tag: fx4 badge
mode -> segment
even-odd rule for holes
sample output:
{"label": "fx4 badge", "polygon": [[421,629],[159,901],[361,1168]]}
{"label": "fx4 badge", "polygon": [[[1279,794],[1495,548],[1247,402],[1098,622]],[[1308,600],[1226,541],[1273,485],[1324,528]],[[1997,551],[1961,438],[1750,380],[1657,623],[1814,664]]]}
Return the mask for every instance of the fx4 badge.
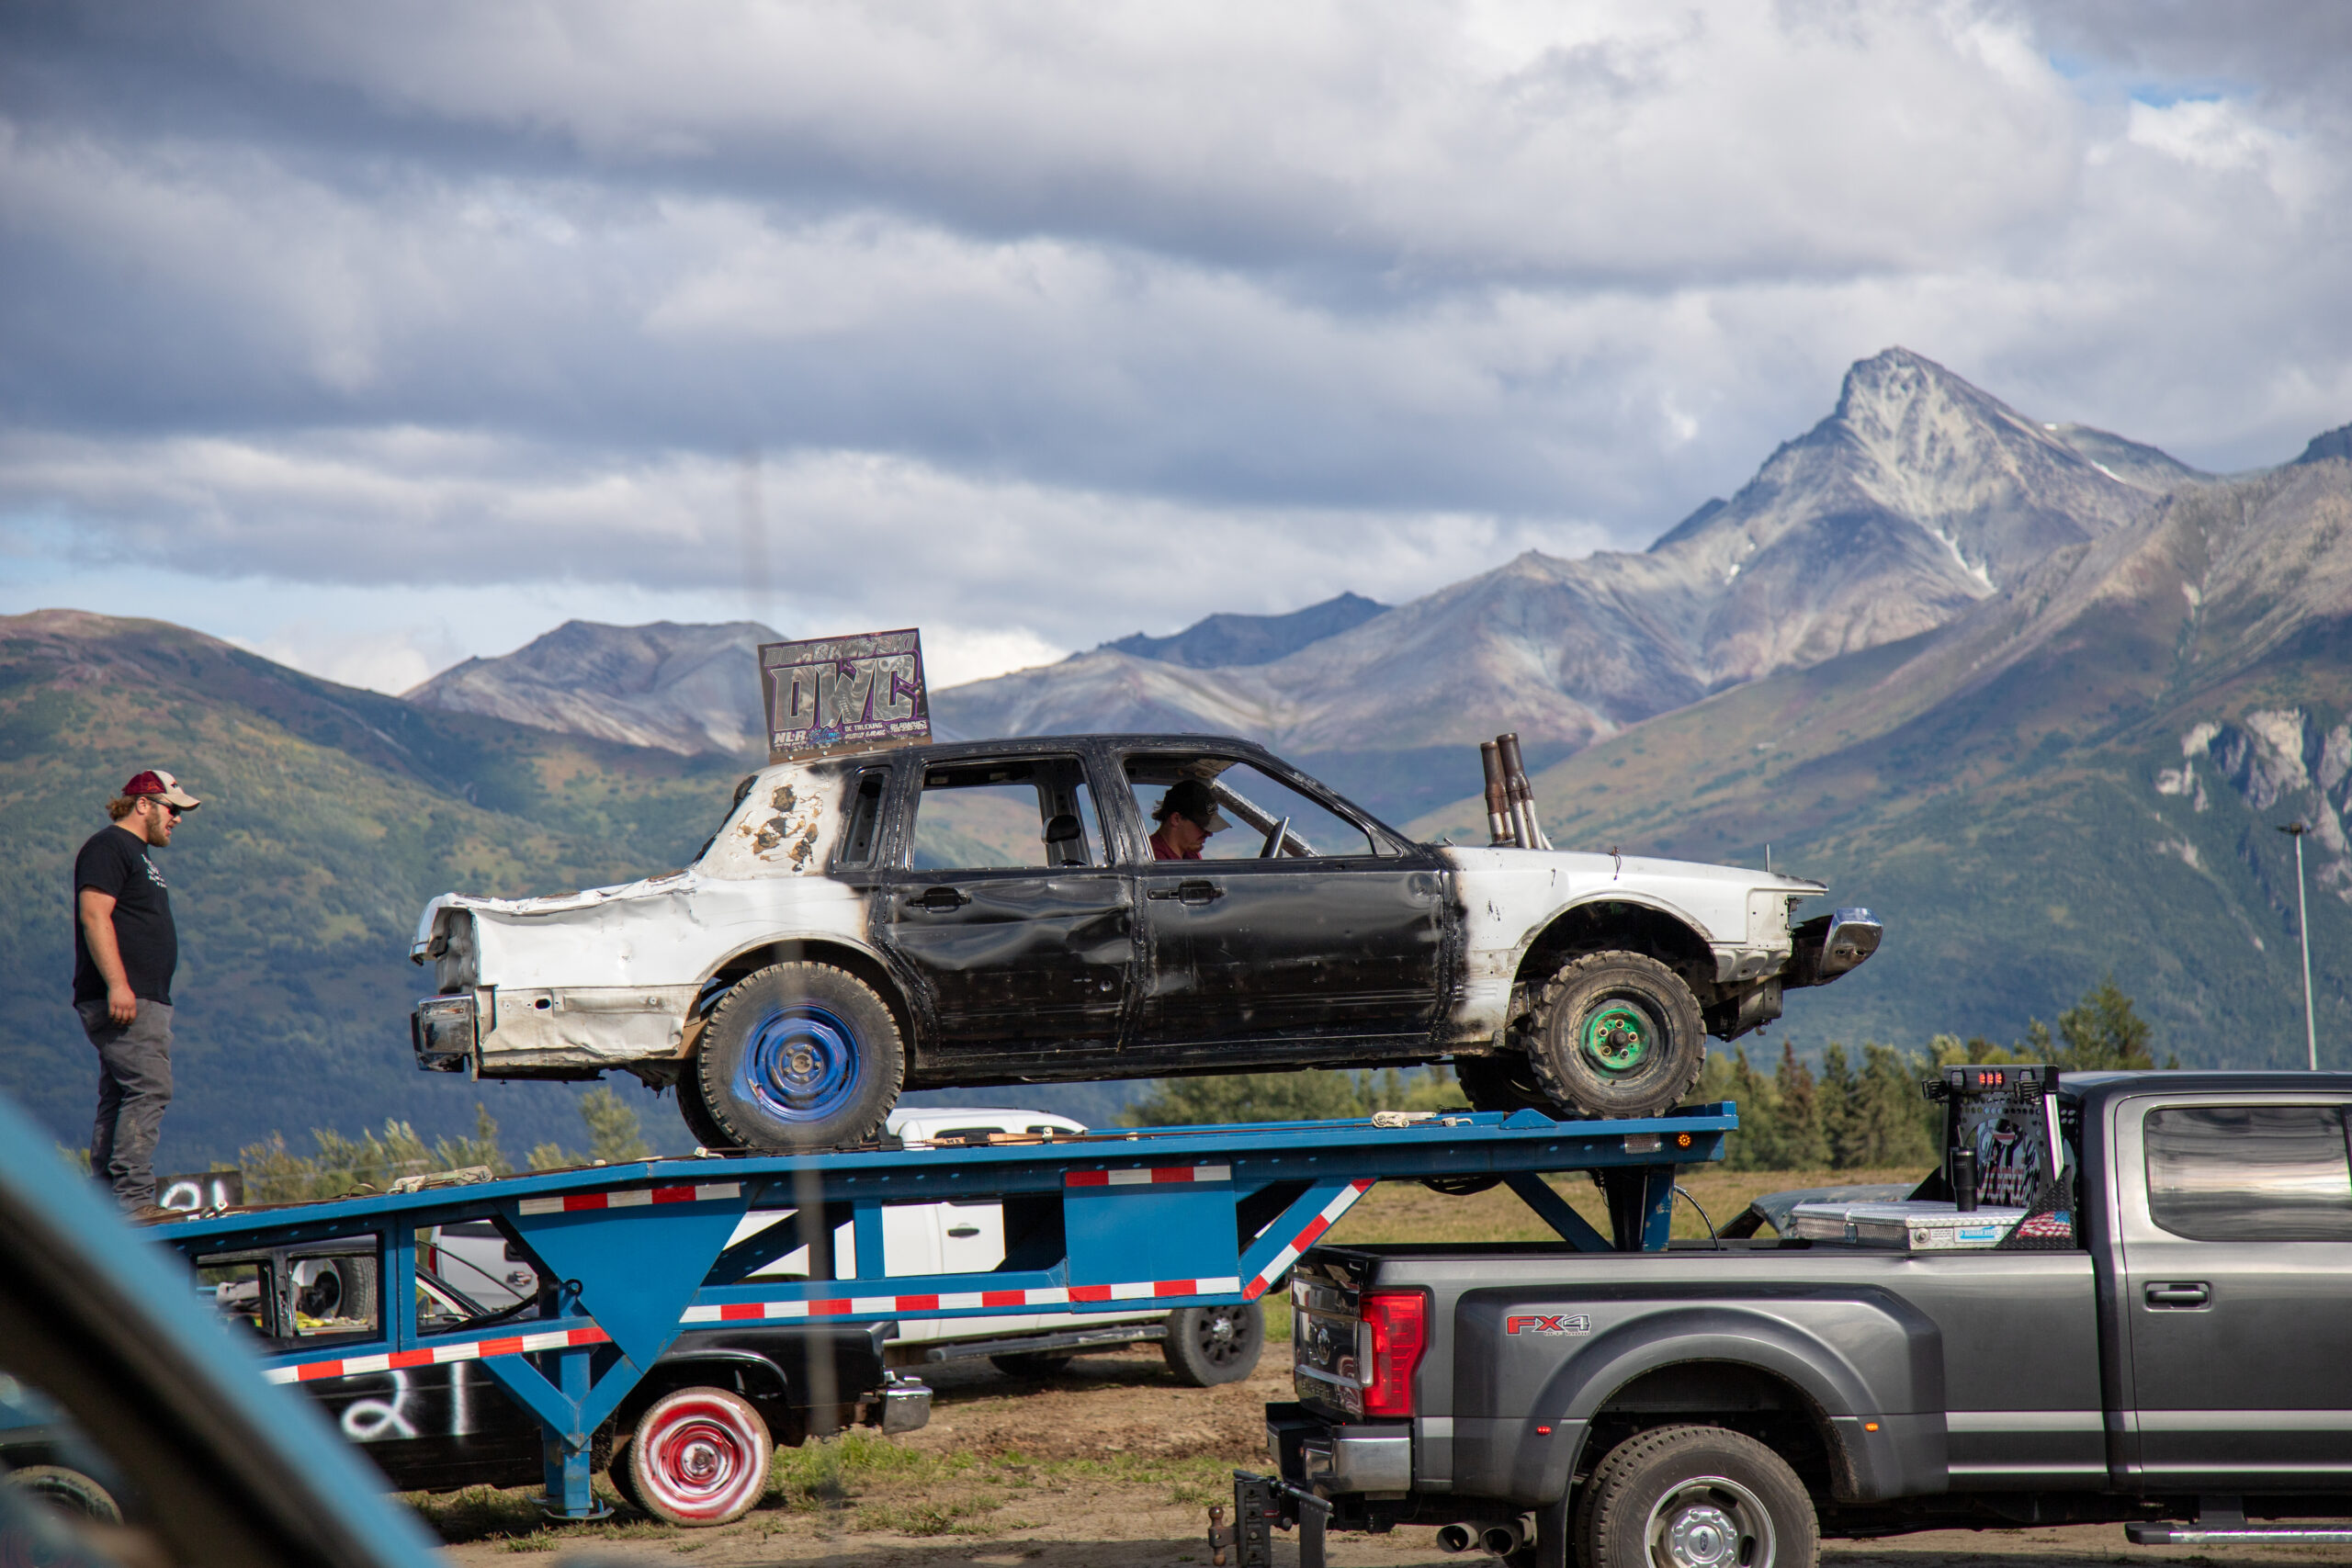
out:
{"label": "fx4 badge", "polygon": [[1588,1314],[1553,1315],[1530,1314],[1507,1316],[1506,1334],[1511,1336],[1525,1334],[1557,1336],[1583,1336],[1592,1333],[1592,1320]]}

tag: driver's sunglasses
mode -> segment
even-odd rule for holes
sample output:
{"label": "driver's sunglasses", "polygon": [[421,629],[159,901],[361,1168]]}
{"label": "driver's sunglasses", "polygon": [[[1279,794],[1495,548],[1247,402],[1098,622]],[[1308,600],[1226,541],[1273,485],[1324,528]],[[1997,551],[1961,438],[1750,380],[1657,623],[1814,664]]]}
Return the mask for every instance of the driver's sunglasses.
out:
{"label": "driver's sunglasses", "polygon": [[175,821],[183,816],[182,808],[163,800],[151,797],[152,802],[157,808],[165,812]]}

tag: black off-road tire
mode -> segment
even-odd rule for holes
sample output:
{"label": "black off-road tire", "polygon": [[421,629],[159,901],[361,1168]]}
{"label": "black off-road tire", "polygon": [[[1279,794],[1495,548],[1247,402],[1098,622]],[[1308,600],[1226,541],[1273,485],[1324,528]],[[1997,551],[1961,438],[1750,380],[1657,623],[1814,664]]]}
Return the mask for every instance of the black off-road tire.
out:
{"label": "black off-road tire", "polygon": [[1686,1533],[1685,1560],[1719,1560],[1746,1568],[1817,1568],[1819,1529],[1813,1503],[1790,1465],[1762,1442],[1723,1427],[1679,1426],[1651,1429],[1625,1440],[1602,1459],[1577,1496],[1575,1534],[1580,1568],[1646,1568],[1678,1560],[1666,1548],[1677,1529]]}
{"label": "black off-road tire", "polygon": [[1705,1060],[1703,1016],[1690,987],[1668,965],[1645,954],[1615,951],[1586,954],[1565,966],[1537,992],[1526,1055],[1533,1077],[1558,1108],[1591,1117],[1640,1117],[1661,1114],[1679,1102],[1696,1082]]}
{"label": "black off-road tire", "polygon": [[676,1085],[675,1089],[681,1120],[702,1149],[721,1153],[736,1151],[742,1148],[712,1115],[702,1093],[697,1065],[690,1065]]}
{"label": "black off-road tire", "polygon": [[1068,1368],[1074,1358],[1068,1353],[1047,1352],[1015,1352],[989,1356],[989,1359],[999,1371],[1010,1377],[1043,1381],[1057,1375]]}
{"label": "black off-road tire", "polygon": [[1243,1303],[1176,1309],[1168,1315],[1166,1337],[1160,1342],[1163,1357],[1170,1370],[1188,1386],[1207,1387],[1242,1382],[1255,1371],[1262,1350],[1265,1331],[1261,1301]]}
{"label": "black off-road tire", "polygon": [[70,1467],[38,1463],[15,1469],[0,1479],[0,1485],[17,1488],[73,1517],[100,1526],[120,1527],[124,1521],[120,1507],[110,1493],[94,1478]]}
{"label": "black off-road tire", "polygon": [[880,1131],[898,1098],[904,1071],[904,1046],[896,1021],[878,993],[856,976],[824,963],[796,962],[770,965],[735,984],[712,1012],[693,1064],[704,1104],[718,1130],[741,1148],[785,1153],[856,1146]]}
{"label": "black off-road tire", "polygon": [[1550,1110],[1554,1101],[1535,1075],[1525,1053],[1506,1049],[1490,1055],[1456,1057],[1453,1064],[1453,1073],[1470,1108],[1477,1111],[1513,1111],[1522,1109]]}

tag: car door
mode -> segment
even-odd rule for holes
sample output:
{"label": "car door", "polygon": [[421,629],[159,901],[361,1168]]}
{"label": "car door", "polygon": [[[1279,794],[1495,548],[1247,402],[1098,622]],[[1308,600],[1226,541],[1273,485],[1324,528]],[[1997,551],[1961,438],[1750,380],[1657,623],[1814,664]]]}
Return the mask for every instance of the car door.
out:
{"label": "car door", "polygon": [[1209,838],[1198,859],[1138,863],[1147,960],[1133,1055],[1173,1050],[1238,1066],[1295,1060],[1303,1046],[1320,1054],[1375,1057],[1416,1045],[1430,1037],[1443,982],[1443,874],[1433,854],[1395,838],[1308,781],[1263,761],[1236,754],[1137,752],[1124,761],[1139,843],[1154,830],[1152,813],[1170,784],[1189,776],[1208,782],[1227,826]]}
{"label": "car door", "polygon": [[1099,811],[1081,759],[1075,755],[1013,755],[933,760],[913,781],[902,807],[910,818],[899,842],[900,866],[879,873],[873,917],[876,941],[924,996],[944,1064],[1022,1045],[1046,1045],[1071,1072],[1111,1063],[1136,958],[1132,879],[1105,856]]}
{"label": "car door", "polygon": [[2347,1157],[2346,1105],[2341,1096],[2270,1094],[2227,1098],[2183,1095],[2120,1100],[2114,1108],[2118,1215],[2127,1272],[2120,1307],[2128,1321],[2132,1393],[2144,1489],[2233,1493],[2281,1488],[2339,1491],[2352,1481],[2352,1156]]}

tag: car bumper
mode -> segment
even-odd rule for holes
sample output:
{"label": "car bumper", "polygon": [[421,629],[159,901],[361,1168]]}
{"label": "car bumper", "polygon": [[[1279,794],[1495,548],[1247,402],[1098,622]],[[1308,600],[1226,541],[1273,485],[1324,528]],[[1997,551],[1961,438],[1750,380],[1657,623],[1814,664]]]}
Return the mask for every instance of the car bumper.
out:
{"label": "car bumper", "polygon": [[1269,1455],[1283,1480],[1324,1495],[1399,1495],[1410,1492],[1413,1483],[1411,1427],[1404,1423],[1335,1425],[1320,1421],[1295,1404],[1268,1406],[1267,1438]]}
{"label": "car bumper", "polygon": [[422,998],[411,1015],[412,1040],[418,1068],[427,1071],[469,1071],[475,1063],[479,1047],[477,1007],[470,993]]}

